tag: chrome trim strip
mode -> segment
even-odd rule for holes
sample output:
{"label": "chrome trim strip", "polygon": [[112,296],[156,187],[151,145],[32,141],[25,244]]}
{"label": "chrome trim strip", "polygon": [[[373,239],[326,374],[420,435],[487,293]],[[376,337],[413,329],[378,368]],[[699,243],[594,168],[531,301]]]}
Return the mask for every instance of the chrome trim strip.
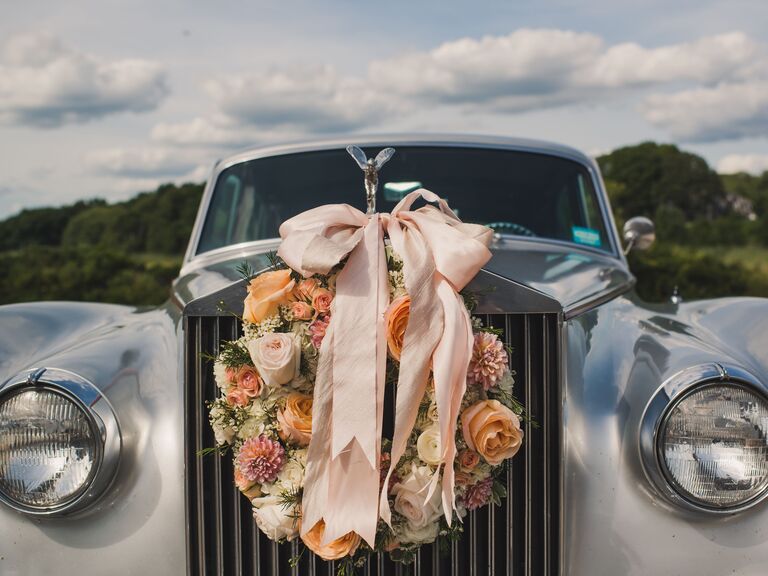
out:
{"label": "chrome trim strip", "polygon": [[631,281],[625,284],[620,285],[613,289],[596,293],[580,300],[564,310],[564,319],[569,320],[600,306],[632,290],[637,280],[633,276]]}
{"label": "chrome trim strip", "polygon": [[658,449],[661,431],[672,408],[689,394],[703,386],[725,383],[729,383],[746,388],[768,400],[768,387],[752,374],[744,369],[730,364],[713,362],[687,368],[673,375],[661,384],[647,404],[641,417],[638,448],[643,470],[647,480],[669,502],[685,510],[692,512],[719,515],[731,515],[751,508],[768,497],[768,486],[757,496],[738,506],[723,508],[710,507],[690,499],[678,492],[667,478],[660,460]]}
{"label": "chrome trim strip", "polygon": [[[512,576],[514,563],[514,548],[513,544],[515,540],[514,507],[514,482],[512,470],[515,465],[514,460],[508,463],[509,469],[507,475],[507,481],[506,516],[506,522],[508,533],[508,542],[506,548],[506,576]],[[512,315],[505,315],[505,326],[506,344],[509,344],[510,336],[512,332]]]}
{"label": "chrome trim strip", "polygon": [[[532,521],[531,512],[533,500],[532,489],[532,452],[530,442],[532,427],[528,418],[524,423],[526,444],[525,455],[525,472],[526,476],[525,487],[525,549],[525,575],[530,576],[537,576],[532,573]],[[524,329],[523,348],[525,352],[524,364],[525,368],[525,401],[530,404],[532,393],[531,358],[531,331],[530,316],[526,314],[524,318]]]}
{"label": "chrome trim strip", "polygon": [[77,405],[87,417],[92,431],[97,440],[96,463],[87,483],[76,495],[58,505],[40,508],[21,504],[0,492],[0,501],[12,508],[27,515],[39,517],[51,517],[73,515],[83,512],[97,501],[111,485],[116,476],[121,457],[122,447],[122,438],[119,424],[115,411],[105,396],[92,382],[79,375],[64,369],[43,367],[26,371],[0,387],[0,398],[31,388],[50,390],[65,397]]}

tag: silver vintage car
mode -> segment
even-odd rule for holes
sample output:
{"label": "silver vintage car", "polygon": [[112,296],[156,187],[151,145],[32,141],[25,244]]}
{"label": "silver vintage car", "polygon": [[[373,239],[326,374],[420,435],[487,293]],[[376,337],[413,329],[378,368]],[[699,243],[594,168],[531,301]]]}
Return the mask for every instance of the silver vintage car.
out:
{"label": "silver vintage car", "polygon": [[408,192],[423,186],[445,198],[464,221],[484,223],[496,231],[492,259],[470,286],[480,298],[475,313],[504,330],[516,376],[515,391],[536,420],[526,425],[526,444],[506,470],[508,496],[500,506],[473,512],[465,520],[463,537],[444,550],[425,546],[413,564],[404,566],[373,556],[361,574],[521,575],[765,575],[768,571],[768,440],[768,300],[745,298],[651,305],[637,299],[624,251],[646,247],[653,239],[653,224],[642,218],[630,220],[619,238],[596,163],[581,152],[562,146],[528,140],[408,135],[260,148],[215,163],[182,267],[167,303],[158,309],[62,302],[11,305],[0,308],[0,575],[103,575],[108,574],[331,575],[337,567],[308,553],[292,564],[298,543],[274,544],[258,533],[248,501],[234,488],[230,456],[200,453],[215,444],[205,407],[216,391],[208,355],[215,354],[221,341],[237,337],[245,285],[236,268],[245,260],[255,269],[267,268],[282,220],[325,202],[365,205],[361,174],[343,147],[355,142],[369,154],[391,144],[398,152],[381,171],[377,205],[387,212]]}

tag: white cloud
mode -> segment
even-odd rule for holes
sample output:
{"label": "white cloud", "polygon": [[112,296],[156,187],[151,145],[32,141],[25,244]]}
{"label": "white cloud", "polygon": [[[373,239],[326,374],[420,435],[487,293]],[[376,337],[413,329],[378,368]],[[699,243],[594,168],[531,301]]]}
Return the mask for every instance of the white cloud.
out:
{"label": "white cloud", "polygon": [[722,158],[717,165],[717,172],[724,174],[730,174],[742,172],[759,175],[768,170],[768,154],[731,154]]}
{"label": "white cloud", "polygon": [[187,122],[169,123],[160,123],[154,126],[151,133],[152,140],[165,145],[196,147],[207,147],[227,149],[251,146],[258,143],[290,140],[297,139],[306,134],[305,130],[281,127],[268,129],[246,124],[238,123],[223,115],[219,114],[211,117],[197,117]]}
{"label": "white cloud", "polygon": [[140,179],[144,178],[177,177],[193,171],[199,165],[199,159],[185,151],[162,148],[150,148],[130,149],[115,148],[90,151],[86,156],[85,163],[93,172],[104,175],[116,176]]}
{"label": "white cloud", "polygon": [[135,59],[107,61],[70,49],[55,38],[47,35],[22,35],[11,37],[0,50],[0,123],[52,127],[70,123],[79,123],[123,111],[143,112],[155,109],[168,93],[165,71],[156,63]]}
{"label": "white cloud", "polygon": [[728,79],[750,77],[760,66],[762,47],[740,31],[701,38],[693,42],[648,49],[634,43],[626,43],[609,47],[590,67],[589,74],[581,81],[603,88],[672,83],[691,81],[707,84]]}
{"label": "white cloud", "polygon": [[[302,137],[308,134],[376,129],[403,118],[418,119],[420,113],[441,108],[453,113],[490,114],[519,113],[569,105],[588,104],[624,97],[631,91],[661,91],[648,97],[644,109],[647,120],[676,136],[702,141],[766,133],[761,116],[768,93],[761,78],[768,78],[765,48],[740,31],[709,36],[690,42],[648,48],[635,43],[608,45],[599,35],[556,29],[520,29],[506,35],[461,39],[441,44],[432,50],[408,53],[370,63],[364,76],[343,76],[330,67],[274,70],[230,76],[208,82],[207,89],[217,110],[214,115],[179,123],[157,125],[151,135],[156,142],[202,146],[227,147]],[[739,109],[713,114],[718,106],[728,105],[734,98]]]}
{"label": "white cloud", "polygon": [[756,136],[763,137],[768,133],[768,79],[737,83],[724,83],[713,87],[692,89],[670,94],[657,94],[649,96],[644,104],[645,116],[651,123],[667,130],[675,137],[687,141],[707,142]]}

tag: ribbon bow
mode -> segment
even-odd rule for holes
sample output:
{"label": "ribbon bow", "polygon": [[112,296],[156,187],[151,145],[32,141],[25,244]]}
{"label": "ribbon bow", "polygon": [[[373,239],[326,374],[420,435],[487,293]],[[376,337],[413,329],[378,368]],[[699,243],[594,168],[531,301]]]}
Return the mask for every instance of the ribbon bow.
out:
{"label": "ribbon bow", "polygon": [[[455,505],[453,465],[456,452],[454,435],[473,344],[471,321],[459,293],[490,258],[491,231],[484,226],[462,223],[445,202],[432,192],[421,188],[402,199],[390,214],[378,213],[367,215],[347,204],[327,205],[303,212],[280,225],[282,242],[277,254],[293,269],[305,276],[327,273],[348,255],[348,260],[337,278],[331,320],[320,348],[314,392],[311,440],[309,444],[303,496],[301,532],[304,536],[321,518],[325,522],[323,545],[354,530],[373,548],[379,516],[391,524],[387,492],[388,480],[404,452],[432,370],[442,451],[442,500],[444,515],[450,524]],[[385,313],[390,299],[384,242],[385,231],[395,251],[402,257],[406,289],[412,302],[401,355],[390,466],[380,494],[380,462],[386,363]],[[418,197],[438,205],[409,210]],[[440,471],[438,467],[430,490],[435,490]]]}

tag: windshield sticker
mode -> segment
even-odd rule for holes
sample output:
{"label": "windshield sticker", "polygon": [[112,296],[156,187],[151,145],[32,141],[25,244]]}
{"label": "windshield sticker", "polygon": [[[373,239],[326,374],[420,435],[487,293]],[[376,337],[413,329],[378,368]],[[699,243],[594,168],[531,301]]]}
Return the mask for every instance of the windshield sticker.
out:
{"label": "windshield sticker", "polygon": [[579,244],[597,247],[601,246],[600,232],[594,229],[574,226],[573,225],[572,230],[573,241]]}

